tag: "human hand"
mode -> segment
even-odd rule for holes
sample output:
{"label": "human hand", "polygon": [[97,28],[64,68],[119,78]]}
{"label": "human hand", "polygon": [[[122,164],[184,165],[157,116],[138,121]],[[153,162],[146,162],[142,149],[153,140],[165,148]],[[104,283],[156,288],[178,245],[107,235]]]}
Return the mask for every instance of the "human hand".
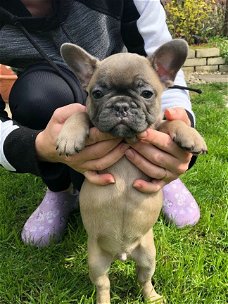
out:
{"label": "human hand", "polygon": [[59,108],[55,111],[46,128],[38,134],[35,144],[38,157],[41,161],[64,163],[78,172],[82,173],[92,183],[100,185],[104,185],[115,182],[114,177],[110,174],[98,174],[97,172],[105,169],[109,167],[119,160],[124,154],[129,145],[121,143],[122,139],[113,138],[110,134],[102,133],[97,129],[95,128],[90,129],[90,133],[85,148],[80,153],[70,156],[59,155],[56,150],[56,143],[58,135],[66,119],[72,115],[72,113],[86,111],[85,107],[79,104],[72,104]]}
{"label": "human hand", "polygon": [[[169,135],[152,129],[147,129],[147,130],[138,135],[139,142],[131,146],[132,148],[127,150],[125,154],[128,159],[143,172],[153,180],[149,182],[139,179],[134,182],[133,186],[138,190],[142,192],[149,193],[157,192],[159,190],[168,183],[177,178],[187,170],[192,154],[183,150],[173,142]],[[186,112],[183,108],[172,108],[165,111],[166,120],[182,120],[190,127],[191,123]]]}
{"label": "human hand", "polygon": [[187,114],[185,109],[178,107],[174,108],[167,108],[164,113],[165,116],[168,121],[177,120],[181,120],[185,122],[188,126],[191,126],[191,122]]}

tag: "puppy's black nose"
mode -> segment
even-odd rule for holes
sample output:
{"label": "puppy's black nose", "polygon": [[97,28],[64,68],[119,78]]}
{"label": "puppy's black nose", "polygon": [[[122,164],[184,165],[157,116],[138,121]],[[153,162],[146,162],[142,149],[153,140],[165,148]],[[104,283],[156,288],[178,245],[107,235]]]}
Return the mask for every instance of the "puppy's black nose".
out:
{"label": "puppy's black nose", "polygon": [[129,105],[130,104],[126,103],[117,102],[114,106],[114,110],[116,111],[116,114],[118,117],[123,116],[121,117],[126,117],[128,115]]}

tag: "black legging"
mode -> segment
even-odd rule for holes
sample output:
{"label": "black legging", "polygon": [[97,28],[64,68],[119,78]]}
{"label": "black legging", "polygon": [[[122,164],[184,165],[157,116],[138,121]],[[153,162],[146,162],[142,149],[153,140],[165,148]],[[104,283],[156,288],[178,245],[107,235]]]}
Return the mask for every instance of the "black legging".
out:
{"label": "black legging", "polygon": [[[84,104],[86,95],[81,87],[77,78],[72,72],[64,66],[60,65],[61,70],[64,75],[64,79],[50,66],[46,63],[42,63],[31,66],[19,76],[12,89],[9,98],[9,104],[13,119],[22,125],[33,129],[40,130],[45,128],[51,117],[55,109],[76,102]],[[74,185],[79,190],[84,179],[82,175],[74,171],[65,165],[58,163],[52,163],[42,162],[40,165],[41,175],[43,180],[50,190],[55,191],[61,191],[66,189],[72,181]]]}

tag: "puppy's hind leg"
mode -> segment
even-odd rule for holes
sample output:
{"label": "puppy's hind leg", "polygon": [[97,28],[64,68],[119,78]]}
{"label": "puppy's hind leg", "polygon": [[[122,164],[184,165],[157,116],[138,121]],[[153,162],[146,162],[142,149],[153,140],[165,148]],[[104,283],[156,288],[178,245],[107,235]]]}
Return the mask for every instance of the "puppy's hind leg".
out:
{"label": "puppy's hind leg", "polygon": [[108,273],[113,257],[109,254],[100,248],[96,240],[88,238],[88,255],[89,273],[91,281],[95,284],[96,288],[96,304],[110,304],[110,283],[108,275]]}
{"label": "puppy's hind leg", "polygon": [[163,297],[156,293],[151,281],[153,275],[155,270],[155,263],[156,251],[154,243],[153,234],[152,230],[149,230],[144,236],[141,241],[141,242],[134,250],[131,254],[132,258],[136,261],[137,269],[138,280],[142,288],[143,295],[145,300],[150,303],[163,303]]}

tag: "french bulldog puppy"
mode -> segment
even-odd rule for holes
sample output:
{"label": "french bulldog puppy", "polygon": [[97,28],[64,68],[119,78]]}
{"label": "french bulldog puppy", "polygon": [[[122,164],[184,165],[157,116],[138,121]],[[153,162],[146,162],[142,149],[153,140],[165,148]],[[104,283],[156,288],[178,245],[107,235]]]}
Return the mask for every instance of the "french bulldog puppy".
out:
{"label": "french bulldog puppy", "polygon": [[[70,155],[83,150],[91,124],[103,132],[107,132],[128,142],[135,141],[138,133],[143,131],[150,127],[155,128],[170,135],[173,140],[182,148],[196,154],[204,153],[207,149],[205,142],[198,132],[181,121],[165,122],[161,120],[161,95],[166,88],[172,85],[177,72],[185,61],[189,47],[185,41],[176,39],[161,46],[153,55],[147,58],[132,53],[119,53],[100,61],[95,58],[78,46],[71,44],[64,44],[61,48],[61,54],[65,61],[74,72],[88,93],[87,104],[87,113],[77,113],[72,115],[63,126],[57,141],[57,149],[60,154]],[[162,191],[150,194],[138,192],[132,185],[136,179],[150,180],[147,176],[129,162],[125,156],[115,164],[102,172],[110,172],[115,178],[115,184],[104,186],[97,186],[85,180],[80,192],[80,207],[83,223],[88,235],[88,262],[91,281],[96,285],[97,303],[102,304],[110,303],[110,282],[108,276],[108,272],[110,265],[114,259],[125,260],[129,257],[133,258],[137,265],[138,280],[141,285],[144,298],[148,301],[163,300],[155,291],[151,279],[155,269],[155,247],[153,237],[152,227],[157,221],[162,205]]]}

